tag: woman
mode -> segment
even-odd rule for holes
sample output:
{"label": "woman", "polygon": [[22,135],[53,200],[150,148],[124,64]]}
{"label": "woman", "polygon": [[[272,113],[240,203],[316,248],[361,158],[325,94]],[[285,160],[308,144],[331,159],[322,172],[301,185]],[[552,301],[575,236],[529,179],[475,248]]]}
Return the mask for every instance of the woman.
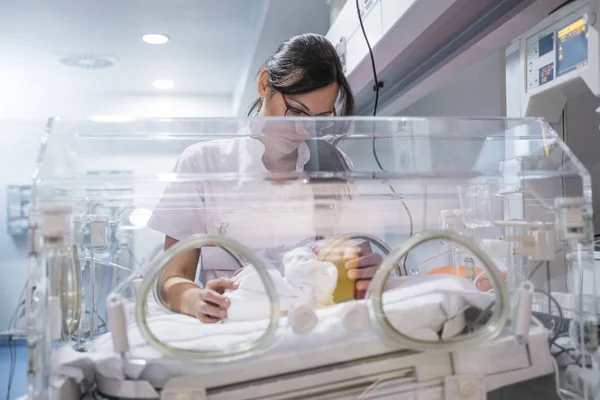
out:
{"label": "woman", "polygon": [[[251,106],[249,114],[264,117],[327,117],[339,115],[335,105],[338,97],[342,105],[340,115],[351,115],[354,107],[353,96],[335,49],[325,37],[314,34],[307,34],[294,37],[285,42],[266,63],[258,75],[258,98]],[[248,136],[227,140],[204,142],[191,146],[180,156],[175,169],[175,173],[248,172],[292,173],[299,171],[342,171],[348,169],[347,160],[332,146],[321,140],[310,140],[312,136],[293,124],[272,121],[266,123],[278,125],[261,127],[261,137]],[[161,296],[172,309],[212,324],[226,317],[229,301],[223,294],[225,289],[235,290],[235,283],[230,279],[240,265],[221,249],[205,247],[187,252],[178,257],[167,267],[161,283]],[[147,226],[166,234],[165,250],[187,236],[197,233],[230,234],[231,225],[256,227],[259,231],[265,219],[248,220],[250,213],[234,216],[221,211],[227,209],[237,211],[240,204],[224,206],[209,194],[222,190],[233,192],[231,187],[216,188],[217,184],[202,183],[191,188],[176,183],[170,184]],[[357,280],[358,290],[363,290],[381,261],[381,256],[370,252],[370,246],[363,245],[355,259],[348,261],[349,277]],[[165,198],[184,193],[198,193],[196,205],[190,202],[182,213],[165,205]],[[279,239],[274,237],[287,229],[272,229],[262,238],[271,241]],[[312,227],[314,222],[295,217],[294,226],[304,224],[306,229]],[[202,264],[198,279],[203,288],[195,284],[199,260]],[[288,223],[271,219],[267,222],[273,226]],[[253,188],[246,188],[252,195],[263,194]],[[300,186],[290,189],[283,185],[282,190],[301,190]],[[252,230],[252,241],[261,233]],[[280,201],[264,208],[281,206]],[[294,198],[297,192],[283,194]],[[286,238],[285,244],[294,243],[291,238]],[[280,190],[266,186],[263,190]],[[279,244],[269,242],[269,247],[275,247]],[[262,218],[273,217],[263,212]]]}

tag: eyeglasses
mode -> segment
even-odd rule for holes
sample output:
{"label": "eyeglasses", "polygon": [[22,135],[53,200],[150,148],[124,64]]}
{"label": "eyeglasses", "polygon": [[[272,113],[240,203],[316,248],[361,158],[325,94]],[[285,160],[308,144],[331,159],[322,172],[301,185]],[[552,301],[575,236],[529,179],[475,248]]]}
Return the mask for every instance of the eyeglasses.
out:
{"label": "eyeglasses", "polygon": [[[285,95],[281,93],[282,98],[286,109],[284,113],[284,117],[289,117],[298,118],[305,117],[318,118],[318,116],[313,116],[304,111],[290,105]],[[335,122],[330,120],[326,120],[324,121],[315,121],[316,129],[319,132],[327,130],[331,128],[335,125]],[[337,116],[337,112],[335,106],[334,107],[332,112],[333,113],[325,117],[333,117]]]}

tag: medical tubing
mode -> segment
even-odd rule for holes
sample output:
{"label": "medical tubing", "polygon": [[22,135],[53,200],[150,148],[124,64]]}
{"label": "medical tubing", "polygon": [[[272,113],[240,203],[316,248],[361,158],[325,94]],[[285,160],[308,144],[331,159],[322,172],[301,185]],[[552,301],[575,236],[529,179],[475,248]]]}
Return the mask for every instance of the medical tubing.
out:
{"label": "medical tubing", "polygon": [[[133,283],[137,279],[143,276],[145,271],[142,265],[138,265],[138,266],[131,269],[111,263],[105,262],[101,262],[108,266],[111,266],[117,268],[122,268],[130,271],[132,274],[128,276],[125,280],[121,281],[109,294],[120,294],[125,288]],[[150,257],[151,263],[157,260],[160,253],[163,249],[165,245],[161,244],[156,246],[152,252]]]}
{"label": "medical tubing", "polygon": [[[377,111],[379,99],[379,92],[380,86],[377,74],[377,69],[375,64],[375,60],[370,42],[364,26],[363,18],[360,7],[359,0],[356,0],[356,8],[359,22],[361,30],[367,46],[370,58],[372,70],[375,86],[374,85],[375,95],[375,100],[373,110],[373,117],[377,116]],[[375,137],[373,140],[373,150],[376,157],[376,160],[380,167],[381,167],[379,160],[376,155],[375,144]]]}
{"label": "medical tubing", "polygon": [[[133,272],[133,270],[127,267],[111,262],[102,260],[94,259],[95,264],[97,265],[101,265],[129,272]],[[90,262],[92,259],[89,257],[80,257],[79,260],[82,261],[86,261]]]}
{"label": "medical tubing", "polygon": [[[190,236],[167,249],[162,257],[151,264],[142,283],[140,292],[137,296],[136,313],[136,321],[140,332],[150,345],[165,355],[176,358],[193,359],[199,361],[229,360],[233,358],[251,356],[254,352],[263,350],[274,344],[280,316],[280,310],[279,297],[274,284],[270,278],[265,265],[254,253],[251,249],[232,239],[216,235],[198,235]],[[146,319],[148,306],[147,301],[155,282],[172,260],[183,252],[209,245],[214,245],[241,255],[253,265],[261,278],[270,301],[270,321],[264,334],[254,341],[233,346],[220,350],[193,350],[173,347],[163,342],[153,334],[148,325]]]}
{"label": "medical tubing", "polygon": [[[446,351],[478,345],[485,341],[498,336],[505,328],[509,315],[509,300],[508,289],[502,274],[488,255],[484,252],[471,240],[450,231],[425,231],[414,236],[393,250],[390,255],[386,258],[376,272],[369,287],[367,295],[370,304],[371,318],[374,324],[380,328],[387,337],[412,349],[423,351],[442,350]],[[487,324],[470,334],[458,336],[450,339],[434,342],[413,338],[402,333],[395,329],[384,313],[382,297],[386,284],[389,275],[399,260],[419,245],[426,242],[439,239],[451,241],[464,247],[480,260],[490,279],[495,294],[497,298],[494,305],[495,310]]]}
{"label": "medical tubing", "polygon": [[141,273],[142,272],[140,268],[135,268],[137,269],[131,270],[132,274],[130,275],[118,284],[109,294],[120,294],[122,290],[124,290],[127,286],[132,285],[135,280],[138,279],[142,276]]}
{"label": "medical tubing", "polygon": [[[124,289],[130,285],[133,285],[135,280],[141,278],[145,273],[145,269],[140,265],[132,269],[126,267],[111,263],[107,262],[102,262],[103,264],[117,268],[123,268],[133,273],[127,277],[127,278],[119,283],[109,294],[120,294]],[[158,260],[158,256],[160,252],[164,247],[164,245],[158,245],[153,251],[150,258],[151,262]],[[97,263],[101,262],[96,261]]]}

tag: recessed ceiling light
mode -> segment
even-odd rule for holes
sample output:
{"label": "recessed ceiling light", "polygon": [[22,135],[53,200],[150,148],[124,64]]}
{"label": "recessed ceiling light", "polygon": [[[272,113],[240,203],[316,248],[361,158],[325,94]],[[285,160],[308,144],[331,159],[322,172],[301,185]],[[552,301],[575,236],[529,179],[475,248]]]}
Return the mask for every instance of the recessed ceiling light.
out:
{"label": "recessed ceiling light", "polygon": [[160,79],[162,80],[157,80],[153,82],[153,86],[157,89],[165,90],[174,88],[174,82],[170,80]]}
{"label": "recessed ceiling light", "polygon": [[94,115],[89,117],[90,120],[95,122],[108,123],[126,123],[135,121],[135,117],[123,115]]}
{"label": "recessed ceiling light", "polygon": [[100,55],[92,55],[85,54],[81,55],[76,55],[60,57],[59,62],[67,66],[88,70],[92,70],[105,69],[113,67],[116,63],[116,59],[112,56]]}
{"label": "recessed ceiling light", "polygon": [[143,41],[149,44],[153,44],[158,45],[168,43],[169,39],[166,35],[160,34],[144,34],[142,38]]}

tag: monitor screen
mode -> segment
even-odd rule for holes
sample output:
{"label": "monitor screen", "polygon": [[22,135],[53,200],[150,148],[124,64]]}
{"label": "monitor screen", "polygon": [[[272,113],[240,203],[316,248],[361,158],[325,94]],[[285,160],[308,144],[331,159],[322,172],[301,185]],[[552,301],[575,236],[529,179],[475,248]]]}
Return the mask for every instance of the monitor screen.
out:
{"label": "monitor screen", "polygon": [[576,21],[559,30],[557,34],[558,43],[556,75],[561,76],[571,71],[587,65],[588,61],[588,38],[587,25],[581,17]]}
{"label": "monitor screen", "polygon": [[554,49],[554,33],[551,33],[541,38],[538,43],[539,49],[539,57],[541,57],[553,51]]}
{"label": "monitor screen", "polygon": [[539,84],[540,86],[549,82],[553,80],[554,78],[554,65],[555,64],[551,63],[539,69]]}

